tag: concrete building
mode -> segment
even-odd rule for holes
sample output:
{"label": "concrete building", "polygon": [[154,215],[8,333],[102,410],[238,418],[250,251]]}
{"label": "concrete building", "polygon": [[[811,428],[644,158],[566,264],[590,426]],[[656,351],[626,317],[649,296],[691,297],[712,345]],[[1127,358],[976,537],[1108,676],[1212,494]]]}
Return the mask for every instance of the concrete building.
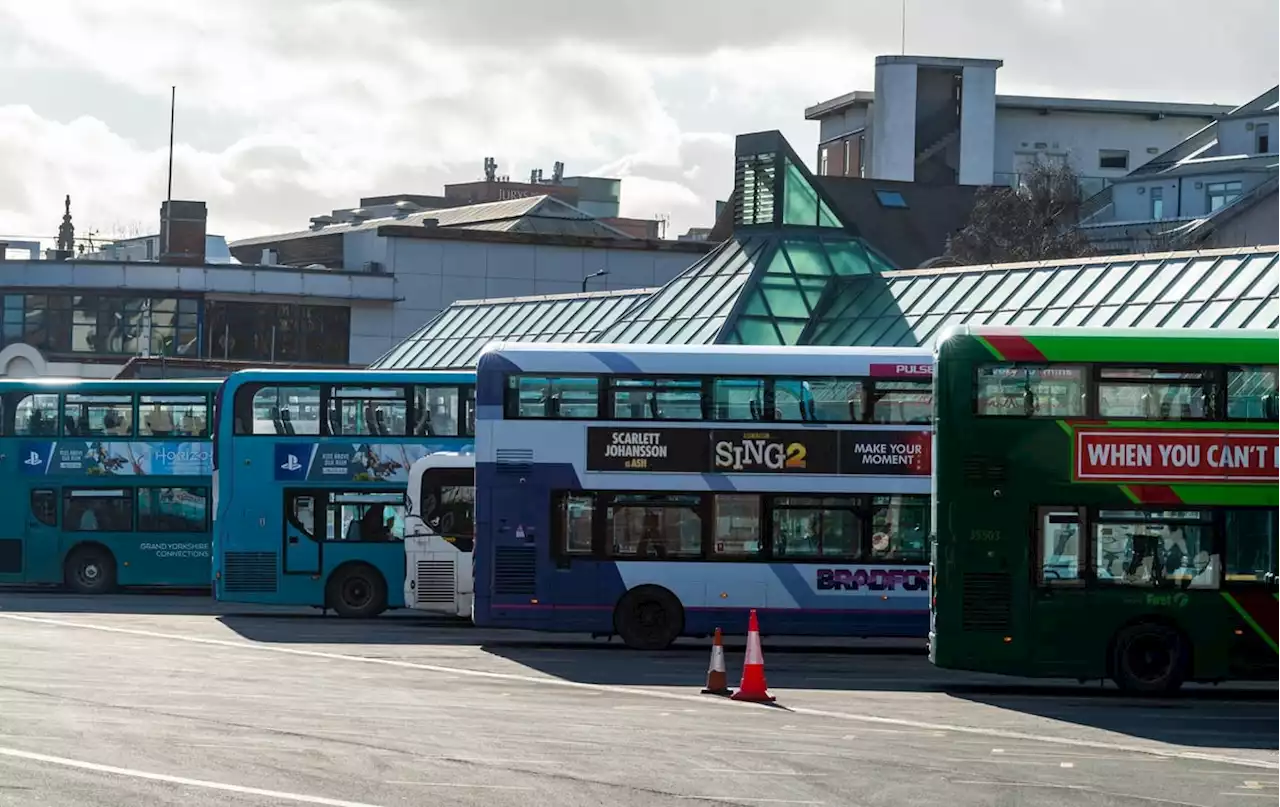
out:
{"label": "concrete building", "polygon": [[1127,252],[1149,249],[1200,248],[1265,245],[1280,242],[1277,203],[1277,167],[1280,156],[1276,140],[1280,121],[1278,110],[1280,87],[1275,87],[1225,114],[1139,168],[1114,181],[1112,186],[1086,203],[1081,229],[1100,252]]}
{"label": "concrete building", "polygon": [[1038,162],[1068,163],[1081,177],[1086,194],[1091,196],[1232,109],[1220,105],[998,95],[996,75],[1002,60],[912,56],[881,56],[876,59],[874,92],[858,90],[807,108],[805,118],[820,123],[817,174],[936,184],[1017,184],[1019,174]]}
{"label": "concrete building", "polygon": [[[456,300],[651,287],[668,282],[712,248],[710,243],[635,238],[548,194],[458,207],[413,210],[402,198],[336,221],[318,217],[307,230],[248,239],[231,243],[232,254],[243,262],[314,268],[391,283],[394,305],[361,302],[350,307],[350,362],[366,365]],[[394,213],[374,218],[369,214],[390,209]]]}

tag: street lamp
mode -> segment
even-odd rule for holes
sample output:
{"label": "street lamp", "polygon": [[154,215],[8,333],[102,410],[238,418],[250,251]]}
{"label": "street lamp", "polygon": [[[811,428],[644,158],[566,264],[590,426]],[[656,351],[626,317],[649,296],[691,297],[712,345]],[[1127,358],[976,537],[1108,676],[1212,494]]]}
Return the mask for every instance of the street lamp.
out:
{"label": "street lamp", "polygon": [[593,278],[605,276],[609,274],[609,270],[605,269],[601,269],[587,276],[582,279],[582,292],[586,294],[588,281]]}

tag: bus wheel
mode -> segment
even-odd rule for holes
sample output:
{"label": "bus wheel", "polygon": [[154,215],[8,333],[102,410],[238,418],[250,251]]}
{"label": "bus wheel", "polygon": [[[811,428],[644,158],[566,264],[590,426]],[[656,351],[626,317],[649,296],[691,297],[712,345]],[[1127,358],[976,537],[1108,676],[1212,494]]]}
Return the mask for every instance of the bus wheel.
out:
{"label": "bus wheel", "polygon": [[1179,689],[1186,673],[1187,652],[1184,637],[1174,628],[1158,623],[1140,623],[1127,627],[1119,632],[1114,643],[1113,679],[1123,691],[1142,694],[1171,693]]}
{"label": "bus wheel", "polygon": [[329,579],[326,593],[328,604],[340,617],[351,618],[371,618],[386,610],[387,594],[386,584],[381,574],[375,569],[366,565],[359,564],[339,568]]}
{"label": "bus wheel", "polygon": [[95,546],[86,546],[74,550],[64,564],[64,582],[66,587],[75,593],[84,594],[103,594],[114,590],[116,583],[116,564],[113,556],[105,547]]}
{"label": "bus wheel", "polygon": [[643,650],[661,650],[670,646],[683,630],[683,609],[677,598],[667,590],[656,586],[640,586],[626,593],[618,604],[615,613],[615,628],[628,648]]}

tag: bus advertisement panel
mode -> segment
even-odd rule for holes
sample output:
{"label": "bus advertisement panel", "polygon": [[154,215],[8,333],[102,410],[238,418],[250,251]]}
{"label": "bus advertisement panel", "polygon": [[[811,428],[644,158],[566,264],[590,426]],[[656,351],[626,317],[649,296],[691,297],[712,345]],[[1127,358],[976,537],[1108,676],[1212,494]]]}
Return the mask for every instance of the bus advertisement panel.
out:
{"label": "bus advertisement panel", "polygon": [[210,583],[211,398],[219,382],[190,380],[0,380],[0,470],[11,505],[0,514],[0,584],[60,584],[77,593],[105,593],[119,586],[207,587]]}
{"label": "bus advertisement panel", "polygon": [[405,502],[411,467],[423,457],[438,452],[472,452],[474,443],[474,376],[470,374],[415,372],[250,370],[233,373],[219,392],[215,469],[214,594],[221,601],[308,605],[333,609],[342,616],[365,617],[406,605]]}
{"label": "bus advertisement panel", "polygon": [[758,609],[764,631],[779,634],[923,637],[927,627],[931,387],[926,352],[865,349],[508,344],[491,346],[479,361],[476,494],[475,623],[481,625],[620,635],[633,648],[664,648],[680,635],[705,635],[716,628],[745,629],[747,610]]}
{"label": "bus advertisement panel", "polygon": [[935,506],[941,514],[933,561],[935,590],[930,655],[938,666],[1021,675],[1089,679],[1111,678],[1130,691],[1174,690],[1184,682],[1277,676],[1276,518],[1280,441],[1277,430],[1277,335],[1273,332],[970,328],[954,332],[937,346]]}

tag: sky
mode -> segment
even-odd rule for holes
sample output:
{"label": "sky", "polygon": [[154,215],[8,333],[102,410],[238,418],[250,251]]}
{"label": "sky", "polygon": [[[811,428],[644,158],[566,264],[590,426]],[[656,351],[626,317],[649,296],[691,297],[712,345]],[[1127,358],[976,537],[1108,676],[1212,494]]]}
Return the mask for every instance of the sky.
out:
{"label": "sky", "polygon": [[[481,180],[488,155],[514,180],[563,160],[567,174],[622,177],[622,215],[669,218],[668,237],[712,222],[715,201],[731,191],[733,137],[751,131],[779,129],[812,167],[819,124],[803,120],[804,107],[853,90],[872,90],[875,56],[902,52],[902,0],[538,0],[222,0],[200,3],[153,0],[32,0],[0,3],[0,236],[54,238],[68,193],[78,234],[111,237],[155,233],[166,188],[170,86],[177,85],[173,197],[208,202],[210,231],[232,239],[305,228],[311,216],[358,204],[360,196],[441,192],[443,183]],[[1269,0],[905,0],[907,53],[1001,59],[998,93],[1239,104],[1277,83],[1277,3]]]}

